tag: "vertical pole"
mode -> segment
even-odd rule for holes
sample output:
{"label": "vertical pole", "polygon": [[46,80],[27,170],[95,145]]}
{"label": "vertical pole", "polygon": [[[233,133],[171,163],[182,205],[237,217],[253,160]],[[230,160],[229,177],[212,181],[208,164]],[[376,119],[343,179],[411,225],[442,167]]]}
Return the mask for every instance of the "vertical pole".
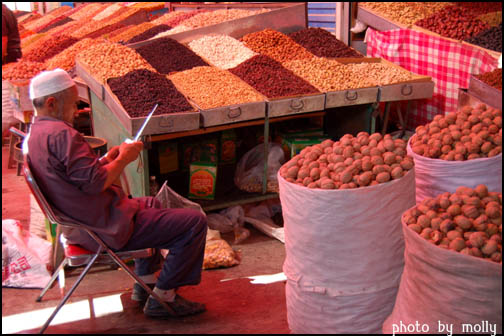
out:
{"label": "vertical pole", "polygon": [[269,141],[269,122],[268,105],[265,111],[264,133],[264,159],[265,157],[264,164],[263,178],[262,185],[262,194],[266,194],[267,190],[268,167]]}

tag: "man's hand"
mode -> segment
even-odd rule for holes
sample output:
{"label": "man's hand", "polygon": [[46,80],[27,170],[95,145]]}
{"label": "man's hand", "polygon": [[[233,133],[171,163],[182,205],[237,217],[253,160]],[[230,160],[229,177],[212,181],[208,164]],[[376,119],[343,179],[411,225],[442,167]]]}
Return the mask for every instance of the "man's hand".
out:
{"label": "man's hand", "polygon": [[137,159],[139,155],[143,148],[143,142],[137,142],[127,143],[125,142],[120,145],[112,147],[107,154],[108,163],[104,166],[107,171],[107,178],[104,185],[102,190],[105,190],[111,185],[119,178],[123,171],[126,166]]}
{"label": "man's hand", "polygon": [[[119,160],[124,160],[128,163],[135,161],[138,157],[143,148],[143,143],[139,141],[135,142],[128,143],[124,142],[119,146],[117,158]],[[114,149],[113,147],[111,150]]]}
{"label": "man's hand", "polygon": [[107,158],[109,161],[109,162],[116,159],[119,154],[119,146],[113,146],[107,153]]}

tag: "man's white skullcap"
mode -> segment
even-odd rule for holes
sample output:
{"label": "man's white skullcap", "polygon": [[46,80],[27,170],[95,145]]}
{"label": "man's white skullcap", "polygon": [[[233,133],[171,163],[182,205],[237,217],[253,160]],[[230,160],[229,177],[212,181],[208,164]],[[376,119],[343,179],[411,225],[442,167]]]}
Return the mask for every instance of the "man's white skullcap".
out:
{"label": "man's white skullcap", "polygon": [[56,69],[51,71],[44,71],[39,74],[33,78],[30,83],[29,90],[29,96],[31,100],[37,98],[42,97],[65,90],[75,85],[75,83],[67,72],[61,69]]}

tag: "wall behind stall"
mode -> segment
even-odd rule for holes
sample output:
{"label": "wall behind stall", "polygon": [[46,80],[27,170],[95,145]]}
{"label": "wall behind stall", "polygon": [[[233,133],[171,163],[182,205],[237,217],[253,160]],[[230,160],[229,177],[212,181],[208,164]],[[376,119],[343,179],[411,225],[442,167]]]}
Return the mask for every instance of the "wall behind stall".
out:
{"label": "wall behind stall", "polygon": [[5,4],[9,9],[13,10],[30,11],[31,11],[31,3],[29,2],[2,2],[2,4]]}
{"label": "wall behind stall", "polygon": [[349,14],[350,2],[308,2],[308,27],[317,27],[325,29],[336,35],[338,39],[348,44],[348,33],[350,28],[349,19]]}

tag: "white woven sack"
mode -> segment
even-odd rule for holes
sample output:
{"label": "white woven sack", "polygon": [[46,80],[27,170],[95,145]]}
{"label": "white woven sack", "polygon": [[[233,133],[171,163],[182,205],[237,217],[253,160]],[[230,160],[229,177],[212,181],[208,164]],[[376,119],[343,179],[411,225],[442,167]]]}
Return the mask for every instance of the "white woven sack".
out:
{"label": "white woven sack", "polygon": [[[295,316],[301,316],[305,305],[299,300],[288,298],[291,309],[287,311],[290,322],[296,320],[295,332],[352,333],[374,333],[380,331],[380,325],[394,305],[394,295],[388,295],[385,303],[380,298],[386,289],[397,290],[403,266],[404,243],[400,226],[400,217],[403,212],[415,204],[414,185],[414,171],[412,170],[401,179],[370,187],[344,190],[333,190],[311,189],[288,182],[279,175],[280,197],[284,221],[286,256],[283,269],[288,279],[295,282],[298,289],[304,292],[315,292],[321,294],[327,302],[328,311],[323,310],[316,323],[298,320]],[[376,322],[362,324],[363,330],[346,329],[350,320],[355,325],[360,325],[359,320]],[[330,301],[338,297],[336,305],[342,309],[330,309],[335,305]],[[361,299],[359,295],[368,295],[368,299]],[[305,300],[313,299],[311,295],[306,295]],[[298,329],[297,325],[304,325],[304,329]],[[374,302],[382,302],[378,306]]]}
{"label": "white woven sack", "polygon": [[459,186],[465,186],[473,188],[480,184],[485,184],[490,191],[502,192],[502,153],[494,157],[477,159],[465,161],[449,161],[424,157],[413,152],[410,144],[411,138],[407,146],[407,151],[409,155],[413,157],[415,165],[416,185],[416,202],[419,203],[426,198],[434,198],[438,195],[447,192],[454,193]]}
{"label": "white woven sack", "polygon": [[[402,223],[405,241],[405,264],[395,305],[392,313],[383,324],[383,333],[394,333],[394,326],[422,325],[426,324],[428,328],[427,333],[437,333],[448,334],[447,329],[440,330],[440,324],[452,325],[452,332],[456,334],[472,332],[470,329],[462,330],[463,324],[473,327],[494,324],[497,333],[502,333],[502,265],[494,262],[448,250],[443,249],[428,242]],[[420,331],[410,328],[410,332],[417,333]],[[405,333],[408,329],[403,329],[401,333]]]}
{"label": "white woven sack", "polygon": [[[295,281],[288,279],[286,286],[286,302],[288,314],[288,322],[290,330],[294,333],[299,334],[342,333],[365,334],[381,334],[382,323],[391,313],[398,289],[397,285],[377,292],[343,296],[329,297],[324,294],[305,290],[299,287]],[[342,314],[342,310],[350,309],[350,313]],[[360,310],[360,315],[355,313]]]}

